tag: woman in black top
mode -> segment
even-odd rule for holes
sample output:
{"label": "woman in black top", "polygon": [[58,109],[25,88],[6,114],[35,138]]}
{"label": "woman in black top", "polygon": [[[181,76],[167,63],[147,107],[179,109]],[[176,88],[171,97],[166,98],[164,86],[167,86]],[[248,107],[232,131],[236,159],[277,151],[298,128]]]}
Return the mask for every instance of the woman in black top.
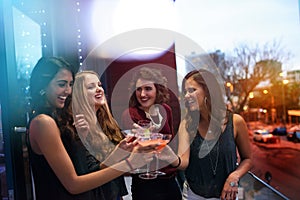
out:
{"label": "woman in black top", "polygon": [[[181,122],[179,130],[179,141],[178,154],[177,158],[171,150],[167,155],[172,165],[185,170],[185,175],[186,179],[183,189],[183,200],[194,199],[226,199],[235,200],[237,196],[238,186],[238,181],[252,167],[251,154],[251,150],[247,126],[244,120],[240,115],[231,113],[227,108],[221,90],[220,86],[214,74],[206,70],[202,69],[189,72],[183,79],[182,88],[185,104],[187,111],[185,118]],[[238,151],[240,159],[238,164],[237,153],[236,148]],[[169,148],[164,149],[169,150]]]}

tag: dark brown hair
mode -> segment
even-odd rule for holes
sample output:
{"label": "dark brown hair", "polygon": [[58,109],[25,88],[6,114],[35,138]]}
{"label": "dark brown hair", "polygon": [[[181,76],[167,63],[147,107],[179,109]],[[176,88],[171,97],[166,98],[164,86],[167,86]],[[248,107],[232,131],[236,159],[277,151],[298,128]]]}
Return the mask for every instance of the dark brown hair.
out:
{"label": "dark brown hair", "polygon": [[74,131],[72,111],[70,106],[71,96],[67,98],[63,109],[57,109],[50,107],[47,101],[45,93],[46,89],[51,81],[56,75],[60,71],[63,69],[70,71],[74,80],[75,73],[75,69],[72,65],[62,58],[58,57],[41,57],[35,66],[31,74],[30,83],[30,89],[31,99],[30,103],[32,108],[31,119],[35,116],[39,114],[45,114],[49,115],[54,118],[62,134],[66,132],[71,133],[74,137]]}

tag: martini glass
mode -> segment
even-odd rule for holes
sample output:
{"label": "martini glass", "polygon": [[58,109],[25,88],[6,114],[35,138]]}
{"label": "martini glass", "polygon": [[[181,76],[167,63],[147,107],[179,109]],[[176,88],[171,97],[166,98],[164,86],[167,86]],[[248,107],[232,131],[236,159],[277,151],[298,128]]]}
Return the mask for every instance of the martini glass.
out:
{"label": "martini glass", "polygon": [[[142,146],[146,146],[159,143],[162,137],[162,134],[158,133],[139,133],[138,138],[138,143]],[[157,178],[157,174],[155,173],[151,173],[150,170],[150,163],[147,163],[146,173],[139,174],[139,177],[143,179],[153,179]]]}
{"label": "martini glass", "polygon": [[142,119],[144,120],[140,120],[136,123],[138,124],[140,128],[138,129],[138,133],[149,133],[150,135],[151,130],[150,130],[152,126],[152,121],[148,119]]}
{"label": "martini glass", "polygon": [[158,155],[163,149],[170,141],[172,138],[172,134],[162,134],[162,138],[159,140],[159,144],[160,144],[157,148],[158,151],[157,152],[155,155],[156,157],[156,169],[154,173],[158,175],[166,175],[166,173],[159,170],[159,157]]}

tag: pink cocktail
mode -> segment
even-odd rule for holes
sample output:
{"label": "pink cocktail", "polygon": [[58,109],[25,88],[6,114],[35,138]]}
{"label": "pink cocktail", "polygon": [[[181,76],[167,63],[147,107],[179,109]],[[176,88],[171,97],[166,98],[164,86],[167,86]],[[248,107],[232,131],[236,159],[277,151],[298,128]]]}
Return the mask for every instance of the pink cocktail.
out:
{"label": "pink cocktail", "polygon": [[162,151],[165,146],[166,148],[166,145],[170,142],[172,138],[172,134],[163,134],[162,138],[159,139],[159,146],[157,148],[158,152],[156,154],[157,161],[156,164],[156,169],[154,173],[156,173],[158,175],[165,175],[166,173],[161,171],[157,168],[159,168],[159,161],[158,154]]}
{"label": "pink cocktail", "polygon": [[158,141],[159,145],[157,148],[157,150],[161,151],[169,142],[171,140],[160,140]]}
{"label": "pink cocktail", "polygon": [[159,144],[162,142],[158,139],[154,140],[138,140],[138,142],[141,146],[145,147],[146,146],[158,144]]}

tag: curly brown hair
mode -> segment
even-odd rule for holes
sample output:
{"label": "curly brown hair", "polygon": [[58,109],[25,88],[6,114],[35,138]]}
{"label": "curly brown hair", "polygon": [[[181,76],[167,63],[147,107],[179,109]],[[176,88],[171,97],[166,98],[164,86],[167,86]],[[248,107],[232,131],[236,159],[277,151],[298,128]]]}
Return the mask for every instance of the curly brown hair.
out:
{"label": "curly brown hair", "polygon": [[153,82],[157,92],[156,95],[155,103],[158,104],[166,103],[170,100],[170,95],[167,86],[167,78],[163,75],[161,71],[155,68],[146,67],[142,67],[134,74],[131,81],[129,85],[129,92],[130,96],[129,105],[130,107],[134,107],[139,106],[139,103],[135,94],[136,88],[136,83],[138,79],[142,79],[146,80],[151,81]]}

